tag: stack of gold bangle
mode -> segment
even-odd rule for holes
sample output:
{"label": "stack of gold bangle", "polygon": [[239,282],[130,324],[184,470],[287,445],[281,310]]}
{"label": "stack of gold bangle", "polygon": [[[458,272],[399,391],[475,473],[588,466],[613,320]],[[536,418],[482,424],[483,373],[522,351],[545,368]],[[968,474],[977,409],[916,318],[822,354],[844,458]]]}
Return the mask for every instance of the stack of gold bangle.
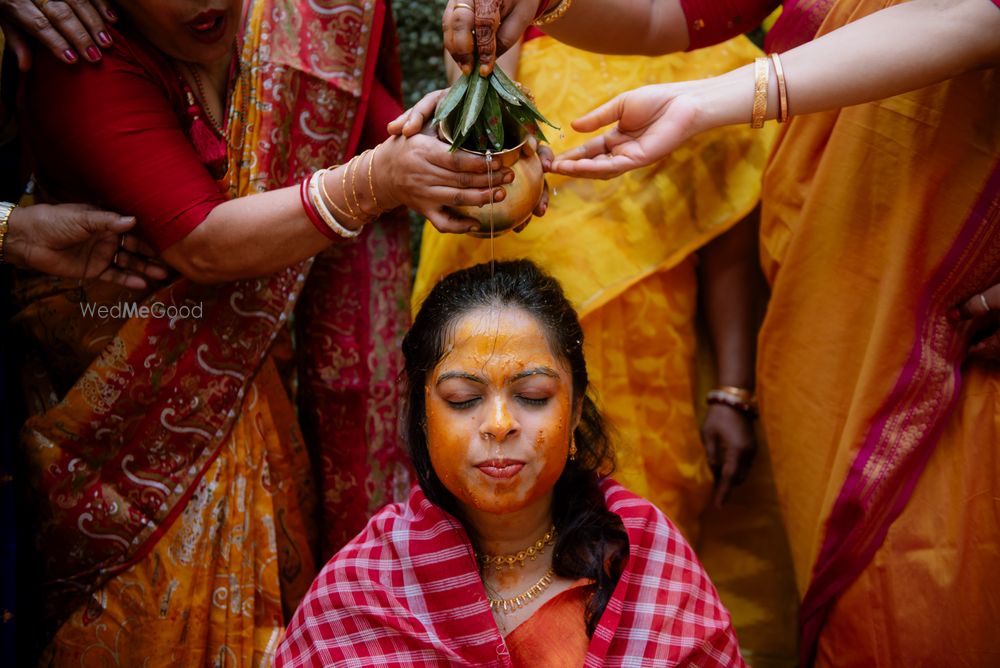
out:
{"label": "stack of gold bangle", "polygon": [[778,99],[778,106],[776,117],[779,123],[785,122],[789,116],[789,111],[786,82],[780,58],[777,53],[772,53],[767,57],[760,57],[755,59],[754,66],[754,93],[751,114],[751,127],[757,129],[763,127],[767,114],[769,81],[770,71],[769,62],[774,67],[777,85]]}

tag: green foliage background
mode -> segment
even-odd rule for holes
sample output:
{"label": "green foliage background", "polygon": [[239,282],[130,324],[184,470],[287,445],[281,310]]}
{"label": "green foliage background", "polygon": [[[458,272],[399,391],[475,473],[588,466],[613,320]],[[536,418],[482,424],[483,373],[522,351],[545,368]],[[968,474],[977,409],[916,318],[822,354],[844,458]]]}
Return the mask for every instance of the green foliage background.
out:
{"label": "green foliage background", "polygon": [[447,0],[395,0],[391,5],[397,23],[400,45],[400,54],[402,65],[404,98],[407,106],[412,105],[428,92],[445,86],[444,61],[441,20]]}

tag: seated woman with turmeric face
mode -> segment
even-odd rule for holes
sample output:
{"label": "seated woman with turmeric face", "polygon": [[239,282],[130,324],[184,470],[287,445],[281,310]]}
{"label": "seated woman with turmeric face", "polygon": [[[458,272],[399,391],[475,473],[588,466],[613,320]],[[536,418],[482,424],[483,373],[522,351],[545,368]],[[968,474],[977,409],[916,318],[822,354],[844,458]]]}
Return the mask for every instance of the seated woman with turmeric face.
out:
{"label": "seated woman with turmeric face", "polygon": [[448,275],[430,292],[403,343],[408,399],[406,430],[412,462],[419,481],[406,503],[387,506],[325,566],[296,612],[278,652],[276,666],[335,665],[426,666],[743,665],[729,616],[690,547],[663,513],[602,474],[613,467],[613,455],[600,413],[589,396],[580,322],[556,281],[526,260],[480,265]]}

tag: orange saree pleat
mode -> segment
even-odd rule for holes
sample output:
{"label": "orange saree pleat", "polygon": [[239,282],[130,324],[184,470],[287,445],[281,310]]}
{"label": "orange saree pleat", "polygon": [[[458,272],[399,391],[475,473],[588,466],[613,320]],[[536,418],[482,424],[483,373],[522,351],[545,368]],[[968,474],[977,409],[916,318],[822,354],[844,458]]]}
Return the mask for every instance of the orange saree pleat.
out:
{"label": "orange saree pleat", "polygon": [[[1000,74],[996,69],[969,73],[940,84],[878,102],[793,119],[783,128],[766,171],[761,247],[773,293],[760,340],[759,377],[762,414],[790,539],[802,605],[802,661],[808,663],[817,647],[820,665],[982,665],[995,655],[993,632],[1000,622],[996,593],[981,604],[979,592],[1000,592],[1000,549],[997,545],[1000,485],[996,461],[998,380],[995,371],[965,356],[973,330],[946,318],[953,306],[1000,280],[1000,107]],[[826,32],[882,7],[883,3],[847,0],[834,4],[820,32]]]}

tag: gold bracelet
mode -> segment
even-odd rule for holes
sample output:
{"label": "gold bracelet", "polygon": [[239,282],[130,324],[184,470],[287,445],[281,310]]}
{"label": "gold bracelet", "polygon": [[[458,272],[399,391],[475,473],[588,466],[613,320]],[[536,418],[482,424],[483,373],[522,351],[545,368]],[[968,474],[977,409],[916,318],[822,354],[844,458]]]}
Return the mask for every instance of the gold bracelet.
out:
{"label": "gold bracelet", "polygon": [[362,160],[367,151],[364,151],[363,153],[352,158],[351,164],[354,165],[353,168],[351,176],[351,189],[354,199],[356,207],[362,215],[366,215],[364,211],[357,193],[356,184],[357,165],[353,163],[360,158]]}
{"label": "gold bracelet", "polygon": [[17,205],[9,202],[0,202],[0,264],[6,264],[5,247],[6,237],[9,227],[9,219],[13,211]]}
{"label": "gold bracelet", "polygon": [[[309,196],[312,200],[317,212],[326,225],[336,234],[347,239],[353,239],[360,235],[365,223],[355,229],[349,229],[342,225],[329,211],[316,183],[315,174],[313,178],[309,183]],[[322,170],[316,173],[322,178],[323,174]]]}
{"label": "gold bracelet", "polygon": [[381,210],[376,195],[373,184],[372,172],[373,164],[377,154],[380,144],[377,144],[372,151],[367,170],[368,182],[374,204],[376,209],[376,213]]}
{"label": "gold bracelet", "polygon": [[542,26],[553,22],[561,18],[572,5],[572,0],[559,0],[556,5],[549,9],[541,16],[532,23],[536,26]]}
{"label": "gold bracelet", "polygon": [[786,83],[780,59],[778,53],[771,53],[770,58],[774,68],[776,76],[779,100],[779,106],[777,118],[779,123],[785,122],[789,116]]}
{"label": "gold bracelet", "polygon": [[344,166],[344,170],[342,173],[342,194],[345,200],[345,204],[349,212],[349,217],[354,218],[358,216],[353,211],[348,195],[347,186],[347,177],[351,165],[356,157],[354,157]]}
{"label": "gold bracelet", "polygon": [[769,70],[768,59],[765,57],[757,57],[754,63],[754,93],[751,118],[751,128],[758,129],[763,127],[766,115],[769,77]]}
{"label": "gold bracelet", "polygon": [[[358,220],[357,217],[346,212],[338,206],[332,196],[329,194],[325,185],[325,181],[324,174],[331,170],[328,168],[318,171],[316,175],[319,178],[319,185],[322,195],[336,211],[342,217],[349,220]],[[347,203],[346,198],[346,192],[344,192],[345,204]]]}

